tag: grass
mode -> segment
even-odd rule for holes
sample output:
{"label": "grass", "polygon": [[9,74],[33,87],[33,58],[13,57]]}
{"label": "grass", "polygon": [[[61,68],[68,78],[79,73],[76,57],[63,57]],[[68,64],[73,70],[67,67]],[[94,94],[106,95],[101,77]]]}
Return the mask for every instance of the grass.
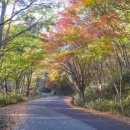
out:
{"label": "grass", "polygon": [[118,100],[114,98],[112,94],[108,96],[109,95],[105,96],[105,95],[101,98],[99,98],[96,94],[95,92],[95,98],[90,92],[86,94],[85,95],[85,100],[84,102],[80,99],[78,95],[77,94],[74,98],[74,104],[80,106],[84,107],[88,109],[90,109],[106,112],[119,113],[125,115],[130,116],[130,96],[127,96],[122,99],[124,108],[124,112],[122,113],[119,102]]}
{"label": "grass", "polygon": [[0,106],[3,106],[1,107],[6,106],[11,104],[15,104],[19,102],[23,102],[27,101],[27,97],[25,97],[21,95],[12,95],[10,96],[4,97],[0,97]]}
{"label": "grass", "polygon": [[31,100],[37,99],[44,96],[41,95],[43,94],[37,94],[34,96],[26,97],[25,95],[17,94],[14,93],[9,96],[4,97],[6,96],[0,96],[0,107],[3,107],[8,105],[15,104],[21,102],[25,102]]}

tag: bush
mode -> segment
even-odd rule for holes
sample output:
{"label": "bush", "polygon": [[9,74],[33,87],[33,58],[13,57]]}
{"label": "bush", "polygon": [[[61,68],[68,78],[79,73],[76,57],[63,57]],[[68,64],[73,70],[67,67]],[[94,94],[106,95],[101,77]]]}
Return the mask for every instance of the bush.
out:
{"label": "bush", "polygon": [[30,95],[29,100],[32,100],[44,97],[46,97],[41,94],[43,93],[36,93],[36,95],[35,96],[31,96]]}
{"label": "bush", "polygon": [[[74,104],[79,106],[83,106],[87,108],[88,109],[92,109],[102,111],[110,111],[114,113],[122,113],[119,102],[115,101],[115,99],[113,98],[109,99],[105,98],[107,99],[104,98],[100,99],[95,98],[97,99],[93,99],[87,98],[87,96],[84,98],[86,99],[85,102],[82,101],[78,95],[77,94],[74,98]],[[129,110],[130,106],[130,97],[127,97],[124,101],[123,99],[124,103],[123,101],[124,105],[123,103],[124,107],[124,114],[130,116],[130,108]]]}
{"label": "bush", "polygon": [[23,102],[27,101],[27,98],[25,96],[21,95],[16,95],[13,97],[16,101],[17,102]]}
{"label": "bush", "polygon": [[77,95],[75,96],[74,97],[74,104],[80,106],[84,106],[85,105],[85,101],[84,103],[78,95]]}
{"label": "bush", "polygon": [[17,103],[20,102],[28,101],[27,100],[27,98],[22,95],[14,95],[16,94],[10,96],[4,97],[0,97],[0,106],[4,106]]}
{"label": "bush", "polygon": [[125,100],[124,98],[124,105],[125,113],[126,115],[130,116],[130,96],[128,96],[128,98],[127,96]]}
{"label": "bush", "polygon": [[8,104],[10,104],[11,100],[7,97],[8,98],[4,97],[0,97],[0,106],[4,106]]}
{"label": "bush", "polygon": [[93,109],[103,111],[114,111],[116,105],[114,101],[112,101],[105,99],[98,99],[94,101],[92,101],[85,103],[85,106],[90,109]]}

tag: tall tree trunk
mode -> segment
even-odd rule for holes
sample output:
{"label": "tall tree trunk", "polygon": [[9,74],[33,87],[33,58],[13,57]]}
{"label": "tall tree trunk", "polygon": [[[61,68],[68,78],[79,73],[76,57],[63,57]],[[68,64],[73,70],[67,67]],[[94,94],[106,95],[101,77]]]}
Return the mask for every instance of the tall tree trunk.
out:
{"label": "tall tree trunk", "polygon": [[32,76],[32,69],[30,69],[27,75],[27,87],[26,96],[29,97],[30,95],[30,87]]}
{"label": "tall tree trunk", "polygon": [[20,94],[23,94],[24,93],[25,83],[25,75],[24,73],[21,79],[20,86]]}
{"label": "tall tree trunk", "polygon": [[15,83],[16,85],[15,92],[16,90],[16,93],[19,88],[19,80],[17,79],[15,79]]}
{"label": "tall tree trunk", "polygon": [[[0,19],[0,23],[2,23],[4,22],[5,13],[6,13],[7,4],[5,0],[2,0],[1,5],[2,3],[1,14]],[[3,25],[0,25],[0,48],[2,45],[3,34],[4,24],[1,24]]]}
{"label": "tall tree trunk", "polygon": [[[7,39],[10,32],[10,29],[12,21],[11,19],[8,24],[7,30],[6,31],[4,40]],[[11,17],[14,15],[14,14],[16,2],[16,0],[13,1],[13,6],[11,14],[10,18]]]}
{"label": "tall tree trunk", "polygon": [[85,100],[85,95],[83,90],[81,90],[80,93],[81,99],[83,102],[84,104]]}
{"label": "tall tree trunk", "polygon": [[8,82],[7,84],[8,80],[7,82],[7,77],[5,77],[4,82],[4,89],[5,97],[7,97],[8,89]]}

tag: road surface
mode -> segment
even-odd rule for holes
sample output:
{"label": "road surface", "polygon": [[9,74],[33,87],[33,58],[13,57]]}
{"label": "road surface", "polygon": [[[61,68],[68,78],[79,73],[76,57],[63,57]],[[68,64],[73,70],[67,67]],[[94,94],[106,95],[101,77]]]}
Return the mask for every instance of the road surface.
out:
{"label": "road surface", "polygon": [[112,119],[110,117],[106,117],[94,114],[87,112],[84,111],[72,106],[65,102],[63,97],[54,96],[50,96],[50,97],[38,99],[30,102],[21,104],[17,106],[17,104],[14,109],[13,107],[13,112],[11,111],[10,115],[14,120],[16,125],[12,126],[11,130],[130,130],[130,125],[123,123],[123,122]]}

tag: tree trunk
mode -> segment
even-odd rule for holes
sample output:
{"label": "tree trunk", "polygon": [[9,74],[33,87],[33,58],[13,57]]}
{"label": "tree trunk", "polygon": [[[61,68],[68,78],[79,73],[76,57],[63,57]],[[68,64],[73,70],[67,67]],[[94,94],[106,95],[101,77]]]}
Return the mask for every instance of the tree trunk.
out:
{"label": "tree trunk", "polygon": [[30,87],[32,76],[32,69],[30,69],[27,75],[27,87],[26,96],[29,97],[30,95]]}
{"label": "tree trunk", "polygon": [[122,95],[120,93],[118,88],[116,84],[114,82],[114,86],[118,97],[121,110],[122,114],[124,111],[122,99]]}
{"label": "tree trunk", "polygon": [[19,83],[20,83],[18,79],[15,79],[16,88],[15,89],[16,94],[19,88]]}
{"label": "tree trunk", "polygon": [[8,91],[8,86],[7,81],[8,83],[7,78],[5,78],[4,81],[4,83],[5,95],[6,98]]}
{"label": "tree trunk", "polygon": [[84,91],[81,91],[80,94],[81,99],[84,104],[85,101],[85,96]]}
{"label": "tree trunk", "polygon": [[[3,23],[4,22],[5,12],[6,14],[7,2],[6,4],[5,0],[1,0],[3,1],[0,3],[2,3],[1,14],[0,19],[0,23]],[[3,32],[4,28],[4,24],[3,24],[1,25],[0,26],[0,48],[2,46]]]}

